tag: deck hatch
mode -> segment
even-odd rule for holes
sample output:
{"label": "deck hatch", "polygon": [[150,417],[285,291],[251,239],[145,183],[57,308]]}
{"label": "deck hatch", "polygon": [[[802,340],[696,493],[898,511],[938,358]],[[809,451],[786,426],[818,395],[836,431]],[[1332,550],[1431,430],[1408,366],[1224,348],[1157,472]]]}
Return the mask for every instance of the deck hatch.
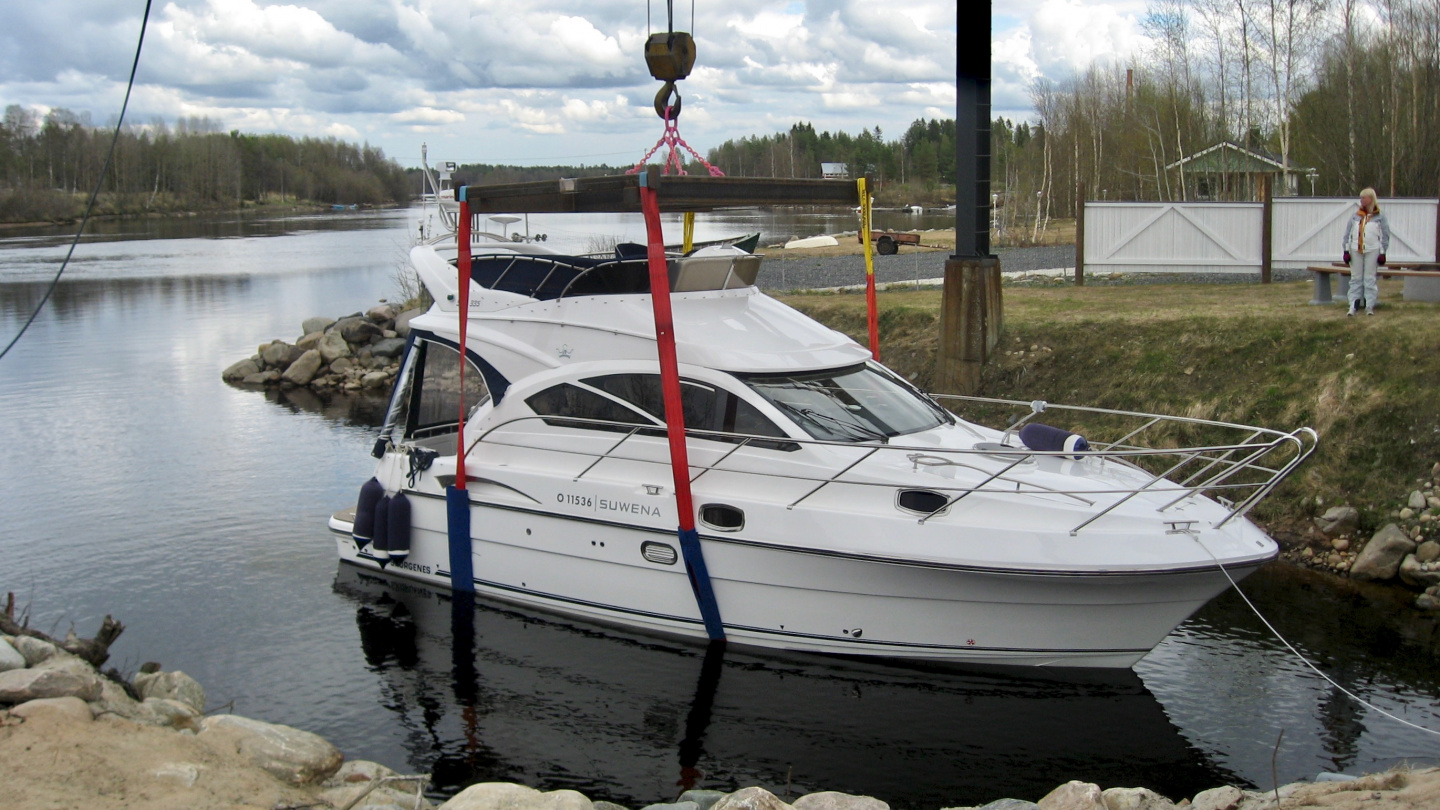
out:
{"label": "deck hatch", "polygon": [[946,495],[931,490],[919,489],[905,489],[897,491],[896,506],[903,511],[923,515],[929,515],[937,512],[946,507],[950,500]]}

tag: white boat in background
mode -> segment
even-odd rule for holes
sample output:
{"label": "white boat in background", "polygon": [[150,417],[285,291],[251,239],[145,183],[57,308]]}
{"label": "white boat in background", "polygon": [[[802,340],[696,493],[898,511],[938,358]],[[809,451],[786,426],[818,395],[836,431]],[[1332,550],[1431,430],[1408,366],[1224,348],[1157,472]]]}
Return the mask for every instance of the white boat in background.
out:
{"label": "white boat in background", "polygon": [[[767,296],[753,285],[762,259],[733,249],[715,248],[668,260],[696,521],[724,633],[731,643],[790,650],[987,664],[1128,668],[1210,598],[1277,555],[1277,545],[1244,515],[1312,451],[1317,437],[1308,427],[1288,432],[1201,420],[921,393],[849,339]],[[706,631],[676,538],[676,502],[665,429],[647,265],[629,245],[610,257],[558,256],[535,243],[488,243],[476,248],[469,294],[465,429],[474,591],[486,596],[646,631],[705,639]],[[379,462],[360,524],[369,524],[375,498],[406,504],[399,531],[357,531],[354,507],[331,518],[338,554],[347,562],[451,588],[446,489],[456,478],[456,435],[460,403],[458,282],[453,249],[421,244],[409,259],[436,304],[411,322],[411,340],[376,451]],[[1012,408],[1019,418],[1006,430],[982,426],[965,417]],[[1045,419],[1087,427],[1088,439],[1037,423]]]}
{"label": "white boat in background", "polygon": [[784,249],[799,249],[837,246],[839,243],[835,237],[827,235],[819,235],[810,237],[793,239],[787,242],[783,245]]}

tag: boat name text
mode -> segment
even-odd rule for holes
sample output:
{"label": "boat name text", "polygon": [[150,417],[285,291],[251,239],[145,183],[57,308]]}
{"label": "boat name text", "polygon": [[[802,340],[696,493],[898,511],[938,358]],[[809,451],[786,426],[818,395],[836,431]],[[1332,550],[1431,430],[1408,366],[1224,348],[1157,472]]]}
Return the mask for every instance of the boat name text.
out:
{"label": "boat name text", "polygon": [[654,517],[659,518],[663,516],[661,507],[632,501],[622,501],[604,498],[596,498],[589,495],[579,495],[561,492],[556,495],[557,503],[591,509],[596,512],[612,512],[645,517]]}

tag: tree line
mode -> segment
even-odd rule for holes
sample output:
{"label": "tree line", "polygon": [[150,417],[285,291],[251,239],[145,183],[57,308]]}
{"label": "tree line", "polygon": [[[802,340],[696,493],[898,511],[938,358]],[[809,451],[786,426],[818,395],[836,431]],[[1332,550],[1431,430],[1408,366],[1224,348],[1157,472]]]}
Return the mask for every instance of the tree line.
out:
{"label": "tree line", "polygon": [[707,160],[729,174],[740,176],[798,178],[818,178],[822,176],[822,163],[845,163],[850,177],[869,175],[884,185],[892,182],[933,192],[946,184],[953,186],[955,174],[955,123],[953,119],[919,120],[913,122],[899,139],[886,141],[880,126],[862,130],[857,136],[842,132],[816,131],[810,122],[796,123],[786,132],[728,140],[708,152]]}
{"label": "tree line", "polygon": [[[1150,0],[1143,23],[1153,45],[1127,64],[1095,65],[1064,81],[1037,80],[1030,88],[1034,122],[997,119],[992,124],[992,192],[997,196],[997,226],[1042,222],[1053,216],[1073,216],[1081,182],[1089,199],[1138,200],[1251,199],[1256,187],[1233,178],[1201,178],[1176,163],[1226,141],[1293,168],[1290,179],[1276,184],[1275,194],[1352,195],[1369,185],[1383,196],[1434,196],[1440,188],[1440,5],[1436,0]],[[866,172],[881,183],[935,189],[954,183],[954,121],[916,120],[898,140],[885,141],[879,127],[856,134],[816,132],[809,123],[795,124],[789,131],[727,141],[707,156],[728,173],[745,176],[819,177],[821,162],[849,163],[851,177]]]}
{"label": "tree line", "polygon": [[[180,118],[172,128],[163,120],[123,128],[101,190],[100,213],[124,214],[224,209],[272,203],[377,204],[408,201],[419,190],[408,181],[405,171],[377,147],[347,143],[337,139],[225,132],[220,122],[201,117]],[[20,105],[9,105],[0,121],[0,221],[58,220],[77,216],[98,179],[113,132],[113,126],[96,127],[87,115],[56,107],[42,116]]]}
{"label": "tree line", "polygon": [[1174,165],[1181,159],[1227,140],[1294,169],[1286,183],[1276,182],[1275,194],[1353,195],[1368,185],[1384,196],[1435,196],[1440,176],[1440,2],[1418,0],[1151,0],[1144,24],[1155,45],[1128,65],[1095,66],[1064,82],[1037,81],[1030,90],[1037,120],[1027,143],[1001,144],[995,160],[1006,163],[1003,188],[1009,197],[1030,207],[1040,198],[1043,215],[1072,215],[1080,182],[1089,198],[1168,200],[1251,198],[1252,189],[1241,183],[1207,181]]}

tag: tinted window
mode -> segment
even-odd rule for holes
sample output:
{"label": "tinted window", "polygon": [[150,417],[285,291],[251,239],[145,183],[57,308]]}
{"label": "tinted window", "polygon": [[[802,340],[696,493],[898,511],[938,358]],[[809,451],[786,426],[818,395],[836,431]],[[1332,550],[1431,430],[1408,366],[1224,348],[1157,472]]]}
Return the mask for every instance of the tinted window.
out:
{"label": "tinted window", "polygon": [[879,368],[862,365],[828,371],[781,375],[746,375],[743,380],[814,438],[832,441],[869,441],[926,430],[951,422],[951,418],[942,408]]}
{"label": "tinted window", "polygon": [[[416,351],[420,352],[417,359],[418,384],[412,386],[408,436],[418,438],[454,431],[457,425],[461,406],[459,354],[457,350],[441,343],[427,341],[417,344]],[[473,414],[474,410],[490,398],[483,376],[473,363],[467,361],[464,383],[464,403],[468,413]]]}
{"label": "tinted window", "polygon": [[[727,390],[696,381],[681,380],[683,420],[688,429],[763,436],[784,437],[785,433],[752,405]],[[665,418],[660,376],[655,374],[618,374],[589,378],[583,382],[632,404],[661,421]],[[780,448],[774,443],[753,443],[771,449],[794,449],[794,444]],[[698,436],[705,439],[726,440],[720,437]]]}
{"label": "tinted window", "polygon": [[[654,425],[651,421],[635,411],[599,394],[568,383],[562,383],[528,397],[525,401],[535,413],[542,416],[571,417],[632,425]],[[546,424],[625,432],[630,429],[619,425],[606,425],[577,422],[561,419],[546,419]]]}

